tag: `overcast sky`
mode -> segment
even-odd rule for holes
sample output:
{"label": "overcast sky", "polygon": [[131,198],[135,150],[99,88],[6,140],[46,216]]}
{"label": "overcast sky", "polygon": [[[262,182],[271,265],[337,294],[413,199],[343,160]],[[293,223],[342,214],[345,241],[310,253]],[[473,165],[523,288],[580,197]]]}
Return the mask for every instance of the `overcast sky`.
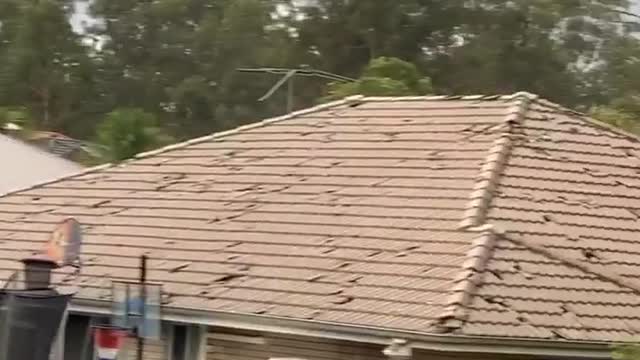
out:
{"label": "overcast sky", "polygon": [[88,22],[92,19],[87,15],[87,9],[90,3],[82,1],[76,3],[76,12],[71,19],[71,23],[75,31],[82,32],[84,22]]}

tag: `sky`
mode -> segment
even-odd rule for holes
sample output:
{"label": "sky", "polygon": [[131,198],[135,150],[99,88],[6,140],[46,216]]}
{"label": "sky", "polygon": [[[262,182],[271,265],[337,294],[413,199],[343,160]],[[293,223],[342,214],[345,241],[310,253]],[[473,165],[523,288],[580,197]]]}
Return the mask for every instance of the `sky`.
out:
{"label": "sky", "polygon": [[91,23],[92,19],[87,15],[88,7],[90,2],[81,1],[76,3],[76,10],[75,14],[71,18],[71,24],[73,28],[76,32],[83,33],[83,23]]}

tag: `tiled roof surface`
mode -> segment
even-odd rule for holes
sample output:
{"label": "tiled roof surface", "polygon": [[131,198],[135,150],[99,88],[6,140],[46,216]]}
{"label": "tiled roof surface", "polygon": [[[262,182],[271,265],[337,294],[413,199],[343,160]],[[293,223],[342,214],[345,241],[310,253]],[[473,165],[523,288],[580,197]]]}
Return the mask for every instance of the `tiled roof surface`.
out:
{"label": "tiled roof surface", "polygon": [[40,248],[57,222],[72,215],[85,225],[81,298],[109,299],[111,279],[134,279],[140,253],[150,256],[149,280],[164,282],[165,307],[228,311],[427,332],[587,340],[624,340],[640,330],[640,288],[635,285],[640,246],[634,243],[640,215],[639,173],[640,144],[633,139],[524,93],[511,96],[475,97],[353,98],[148,153],[120,165],[103,167],[0,197],[0,278],[6,278],[18,258]]}
{"label": "tiled roof surface", "polygon": [[528,106],[526,116],[514,132],[512,150],[497,185],[486,220],[507,232],[497,243],[482,284],[472,302],[473,310],[462,331],[469,334],[518,336],[530,336],[564,339],[625,341],[640,333],[640,142],[633,137],[597,124],[591,120],[539,99]]}

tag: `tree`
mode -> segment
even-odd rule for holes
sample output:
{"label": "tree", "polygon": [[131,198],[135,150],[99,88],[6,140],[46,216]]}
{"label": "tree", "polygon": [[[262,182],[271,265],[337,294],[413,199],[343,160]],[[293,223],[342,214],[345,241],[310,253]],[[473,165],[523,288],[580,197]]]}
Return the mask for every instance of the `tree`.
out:
{"label": "tree", "polygon": [[615,347],[611,357],[615,360],[640,360],[640,346],[635,344],[625,345]]}
{"label": "tree", "polygon": [[3,5],[12,9],[12,17],[3,21],[3,31],[0,35],[7,42],[0,50],[0,105],[9,106],[25,106],[37,127],[52,130],[71,129],[70,123],[82,118],[83,104],[82,97],[90,96],[91,66],[86,50],[82,45],[80,37],[72,31],[68,18],[69,9],[72,4],[71,0],[57,0],[21,1],[11,8],[11,0]]}
{"label": "tree", "polygon": [[291,8],[290,24],[295,30],[295,46],[296,61],[345,76],[357,76],[372,59],[380,57],[396,57],[419,64],[423,62],[429,53],[434,53],[438,49],[449,46],[453,43],[452,36],[458,24],[462,23],[465,15],[465,0],[405,0],[383,1],[357,0],[350,1],[338,0],[318,0],[305,2],[301,6]]}
{"label": "tree", "polygon": [[370,96],[391,96],[414,95],[423,95],[432,92],[431,82],[429,78],[422,77],[414,64],[395,58],[380,57],[371,61],[364,71],[361,77],[354,82],[346,83],[333,83],[329,86],[328,95],[325,100],[335,99],[358,94]]}
{"label": "tree", "polygon": [[640,135],[640,95],[630,94],[626,96],[612,101],[607,105],[594,106],[589,113],[593,118],[633,133]]}
{"label": "tree", "polygon": [[600,56],[603,46],[620,36],[619,26],[623,19],[620,12],[611,9],[628,9],[628,1],[622,0],[569,1],[563,0],[532,1],[528,0],[504,1],[500,0],[477,0],[468,9],[469,13],[456,35],[459,40],[457,44],[439,53],[429,67],[434,84],[441,92],[461,94],[470,93],[510,93],[522,90],[530,91],[569,106],[586,105],[592,98],[591,84],[585,83],[590,80],[590,72],[603,60]]}
{"label": "tree", "polygon": [[276,105],[272,103],[260,103],[256,100],[268,89],[270,80],[240,74],[235,71],[238,67],[281,65],[287,42],[281,39],[287,36],[287,30],[276,26],[271,15],[279,1],[255,0],[171,0],[157,1],[95,0],[92,6],[93,15],[104,21],[91,30],[92,34],[105,39],[102,49],[98,54],[98,64],[100,72],[100,93],[106,110],[120,106],[137,107],[155,115],[162,124],[180,137],[191,137],[234,126],[240,123],[254,121],[272,114]]}
{"label": "tree", "polygon": [[3,130],[17,130],[21,133],[24,133],[25,129],[27,131],[33,128],[33,124],[32,119],[30,119],[27,112],[24,108],[6,107],[0,107],[0,132],[3,132]]}
{"label": "tree", "polygon": [[173,140],[158,127],[154,115],[146,112],[140,109],[126,108],[115,110],[108,114],[105,120],[97,129],[97,143],[104,148],[104,160],[118,162],[132,157],[136,154],[149,150],[162,145],[170,143]]}

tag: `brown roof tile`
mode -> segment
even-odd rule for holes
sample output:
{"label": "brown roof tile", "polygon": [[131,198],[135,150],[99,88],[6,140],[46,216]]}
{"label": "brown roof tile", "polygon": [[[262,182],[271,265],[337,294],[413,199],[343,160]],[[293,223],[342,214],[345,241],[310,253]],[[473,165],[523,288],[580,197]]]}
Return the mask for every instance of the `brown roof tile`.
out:
{"label": "brown roof tile", "polygon": [[[349,99],[147,153],[119,165],[105,166],[0,197],[0,278],[6,279],[19,263],[14,260],[38,251],[57,222],[72,215],[86,226],[80,298],[109,300],[111,279],[133,279],[140,253],[149,254],[149,279],[163,282],[167,312],[174,307],[225,311],[427,332],[567,340],[625,341],[639,332],[640,250],[636,237],[640,227],[640,176],[640,142],[633,137],[525,93],[499,97],[434,97]],[[59,273],[55,280],[64,285],[66,273]]]}

